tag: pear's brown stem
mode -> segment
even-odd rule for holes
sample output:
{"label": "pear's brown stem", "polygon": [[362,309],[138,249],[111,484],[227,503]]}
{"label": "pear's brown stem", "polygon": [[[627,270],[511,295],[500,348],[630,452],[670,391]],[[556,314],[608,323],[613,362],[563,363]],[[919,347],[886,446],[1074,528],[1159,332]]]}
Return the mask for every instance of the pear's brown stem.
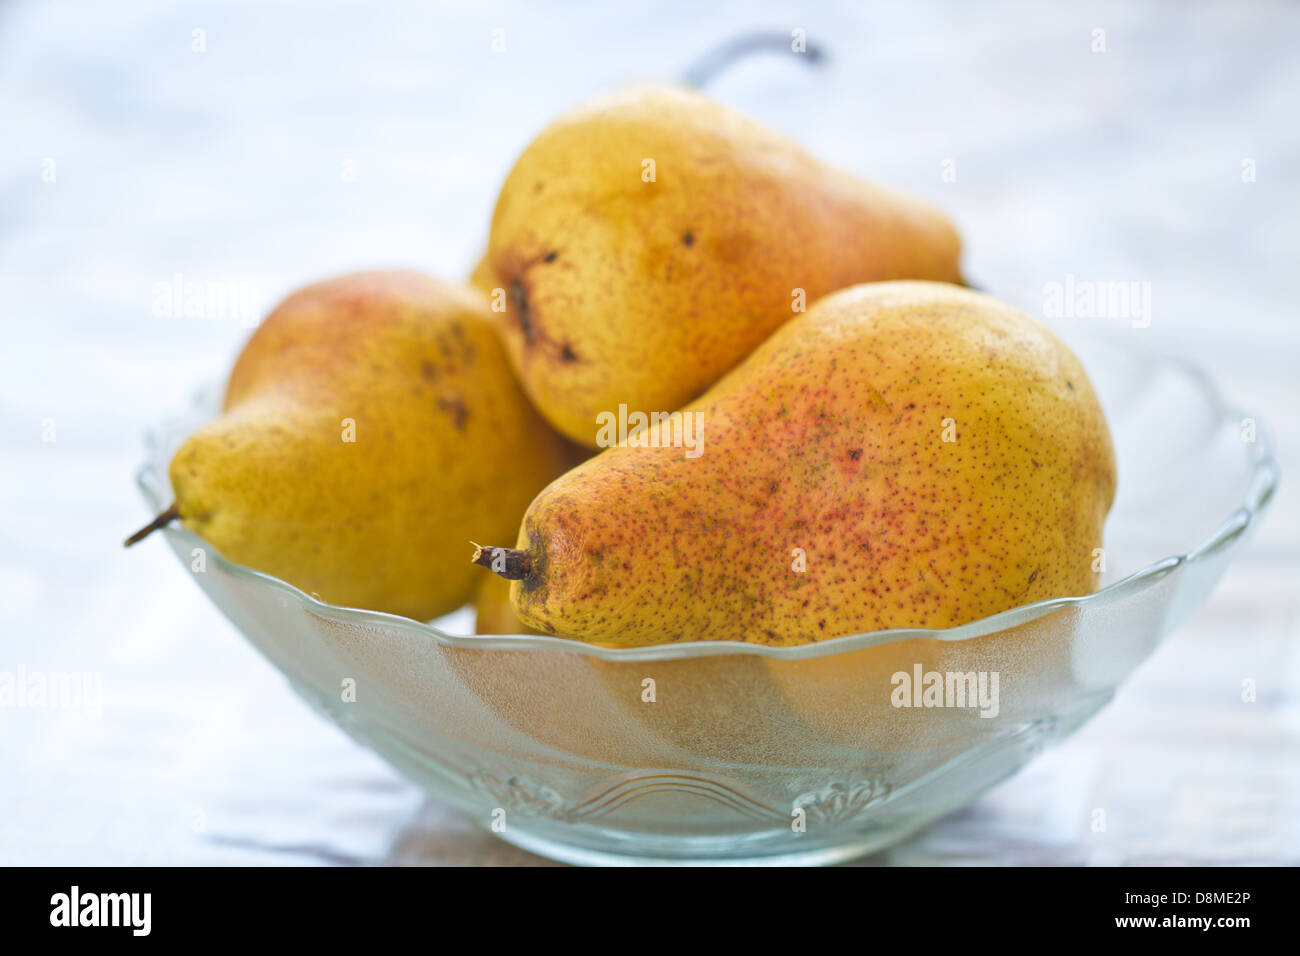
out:
{"label": "pear's brown stem", "polygon": [[[746,33],[735,37],[707,53],[688,68],[682,76],[682,83],[690,89],[701,89],[733,64],[756,52],[792,52],[792,36],[779,31]],[[800,57],[807,63],[815,65],[825,62],[826,54],[822,48],[809,42]]]}
{"label": "pear's brown stem", "polygon": [[483,546],[471,542],[475,548],[472,563],[485,567],[507,580],[523,580],[531,569],[531,560],[526,550]]}
{"label": "pear's brown stem", "polygon": [[146,537],[154,531],[168,524],[172,521],[180,517],[178,506],[174,503],[149,523],[126,539],[123,547],[129,547]]}

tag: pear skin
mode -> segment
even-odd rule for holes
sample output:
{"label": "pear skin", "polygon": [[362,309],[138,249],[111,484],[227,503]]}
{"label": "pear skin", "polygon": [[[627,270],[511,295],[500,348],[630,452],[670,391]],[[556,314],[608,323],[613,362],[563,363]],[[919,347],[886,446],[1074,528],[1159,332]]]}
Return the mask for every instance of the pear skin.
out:
{"label": "pear skin", "polygon": [[[529,627],[517,618],[510,602],[508,581],[496,576],[486,576],[480,583],[475,594],[474,603],[476,620],[475,633],[481,635],[516,635],[541,633]],[[562,471],[574,467],[592,456],[592,450],[554,433],[554,441],[561,445],[562,455]],[[468,279],[470,285],[487,293],[491,285],[486,278],[488,271],[486,253],[478,259]]]}
{"label": "pear skin", "polygon": [[477,261],[469,276],[468,281],[470,285],[490,296],[495,283],[495,277],[491,269],[487,256],[486,251]]}
{"label": "pear skin", "polygon": [[565,443],[540,420],[514,379],[479,292],[409,272],[374,272],[338,278],[304,288],[287,298],[264,320],[244,348],[230,376],[222,415],[187,439],[170,464],[178,518],[228,559],[276,576],[333,604],[383,611],[423,620],[451,611],[471,598],[478,580],[464,562],[465,542],[507,533],[537,491],[566,467]]}
{"label": "pear skin", "polygon": [[484,577],[479,585],[474,599],[475,615],[475,633],[479,635],[517,635],[542,633],[521,622],[516,615],[510,600],[510,582],[494,575]]}
{"label": "pear skin", "polygon": [[624,405],[644,412],[673,411],[699,395],[781,325],[821,295],[862,282],[907,278],[959,282],[960,239],[946,218],[931,206],[827,166],[784,137],[696,93],[670,87],[638,87],[605,95],[561,117],[527,147],[503,185],[494,213],[486,257],[475,270],[474,284],[493,295],[511,360],[532,401],[551,423],[574,440],[595,446],[596,416]]}
{"label": "pear skin", "polygon": [[529,506],[514,549],[483,548],[475,560],[515,580],[511,597],[520,620],[548,634],[627,646],[708,639],[790,646],[891,627],[948,628],[1039,599],[1088,594],[1097,587],[1096,554],[1116,484],[1115,458],[1103,411],[1079,362],[1063,343],[1035,321],[988,296],[942,283],[902,282],[859,286],[827,297],[781,329],[682,415],[693,415],[702,441],[698,458],[685,455],[677,421],[659,421],[554,481]]}

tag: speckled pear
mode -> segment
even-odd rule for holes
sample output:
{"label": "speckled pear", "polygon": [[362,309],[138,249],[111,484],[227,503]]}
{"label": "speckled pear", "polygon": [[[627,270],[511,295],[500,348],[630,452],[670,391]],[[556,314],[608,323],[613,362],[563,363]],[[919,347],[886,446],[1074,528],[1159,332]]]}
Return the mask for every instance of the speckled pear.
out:
{"label": "speckled pear", "polygon": [[958,236],[944,215],[923,202],[868,183],[822,163],[786,138],[692,91],[652,85],[607,94],[561,117],[525,149],[503,186],[494,212],[487,255],[474,271],[474,284],[489,292],[515,369],[537,408],[564,434],[595,448],[596,417],[623,404],[640,412],[672,411],[696,397],[786,321],[824,294],[861,282],[906,278],[960,282]]}
{"label": "speckled pear", "polygon": [[532,496],[563,469],[570,451],[534,411],[514,379],[479,292],[410,272],[373,272],[323,281],[292,294],[267,317],[244,348],[230,376],[222,415],[188,438],[169,465],[176,505],[145,531],[176,517],[232,561],[275,575],[330,602],[429,620],[470,600],[478,580],[464,561],[466,542],[512,533]]}
{"label": "speckled pear", "polygon": [[1090,593],[1099,583],[1097,552],[1116,484],[1115,457],[1101,407],[1076,356],[1043,325],[985,295],[942,283],[902,282],[864,285],[832,294],[786,325],[682,414],[696,416],[703,452],[693,459],[674,443],[679,428],[661,421],[549,484],[528,508],[514,549],[483,548],[476,560],[515,580],[511,597],[519,618],[538,630],[584,641],[634,645],[719,639],[789,646],[885,628],[955,626],[1040,599]]}

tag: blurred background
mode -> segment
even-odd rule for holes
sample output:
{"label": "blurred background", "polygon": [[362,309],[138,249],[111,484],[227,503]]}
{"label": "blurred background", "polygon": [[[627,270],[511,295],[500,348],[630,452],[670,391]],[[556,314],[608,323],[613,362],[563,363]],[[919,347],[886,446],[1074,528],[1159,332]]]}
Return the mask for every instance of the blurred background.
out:
{"label": "blurred background", "polygon": [[[1041,318],[1048,284],[1077,280],[1148,283],[1151,321],[1130,334],[1205,367],[1229,397],[1269,421],[1279,445],[1283,484],[1270,514],[1208,603],[1085,730],[976,803],[869,863],[1300,863],[1300,474],[1300,334],[1295,287],[1300,231],[1300,5],[1289,3],[896,3],[846,4],[209,2],[137,0],[128,5],[12,0],[0,6],[0,501],[0,669],[100,673],[103,705],[63,710],[0,706],[0,863],[542,863],[438,805],[311,712],[208,602],[158,538],[124,554],[120,539],[149,517],[133,482],[145,429],[185,405],[198,387],[219,382],[256,320],[291,288],[338,271],[411,266],[449,279],[466,275],[483,247],[496,192],[517,154],[552,117],[598,91],[633,80],[676,80],[703,53],[741,32],[803,33],[828,56],[818,67],[787,52],[738,62],[709,85],[709,94],[787,133],[830,162],[931,199],[953,215],[966,240],[966,274],[985,289]],[[220,292],[225,304],[186,304],[192,285]],[[1107,831],[1092,832],[1089,813],[1106,807]],[[1244,678],[1258,681],[1258,700],[1241,702]]]}

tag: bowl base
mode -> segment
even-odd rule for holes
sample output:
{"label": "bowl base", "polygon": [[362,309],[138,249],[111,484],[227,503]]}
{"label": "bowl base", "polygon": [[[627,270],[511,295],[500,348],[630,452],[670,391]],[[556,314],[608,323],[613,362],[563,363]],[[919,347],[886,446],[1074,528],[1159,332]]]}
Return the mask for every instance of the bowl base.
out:
{"label": "bowl base", "polygon": [[925,819],[906,827],[882,829],[843,843],[794,852],[758,853],[747,854],[735,841],[717,841],[717,856],[710,856],[704,846],[695,847],[699,854],[669,857],[640,853],[630,846],[627,852],[600,850],[552,839],[515,828],[494,835],[520,848],[556,861],[583,866],[824,866],[842,863],[868,855],[900,842],[926,827],[932,821]]}

